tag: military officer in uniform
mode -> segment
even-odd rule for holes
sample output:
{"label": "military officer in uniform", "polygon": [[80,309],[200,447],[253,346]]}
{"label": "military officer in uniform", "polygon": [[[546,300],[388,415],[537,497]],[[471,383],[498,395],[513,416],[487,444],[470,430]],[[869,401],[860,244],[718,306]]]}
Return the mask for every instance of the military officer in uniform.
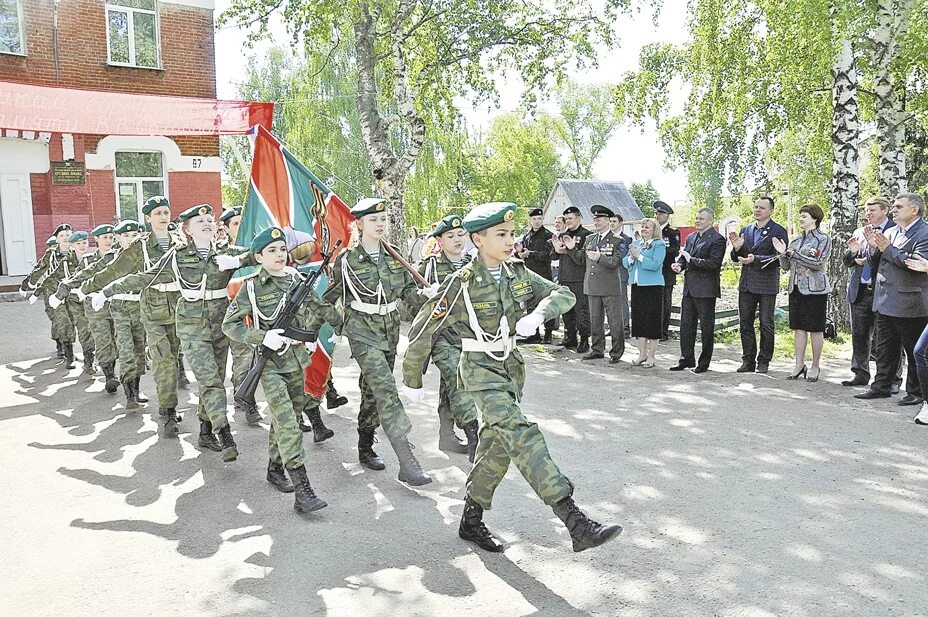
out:
{"label": "military officer in uniform", "polygon": [[674,213],[672,208],[663,201],[658,200],[653,203],[656,219],[660,227],[661,235],[666,248],[662,271],[664,280],[663,297],[663,313],[661,326],[661,342],[669,339],[669,330],[674,287],[676,280],[676,274],[672,267],[679,254],[681,243],[679,230],[671,226],[669,222],[670,215]]}
{"label": "military officer in uniform", "polygon": [[585,262],[582,255],[572,249],[582,245],[586,238],[591,232],[582,226],[582,214],[577,206],[570,206],[563,211],[567,227],[553,244],[559,265],[559,283],[569,288],[576,298],[576,303],[571,310],[564,314],[565,336],[562,345],[568,349],[576,349],[577,353],[586,353],[589,349],[590,324],[589,319],[589,306],[583,290],[585,274]]}
{"label": "military officer in uniform", "polygon": [[[525,264],[528,269],[548,280],[553,280],[551,264],[552,254],[552,245],[551,241],[553,234],[543,226],[543,211],[540,207],[529,211],[529,217],[531,229],[524,234],[521,243],[522,249],[517,255]],[[544,337],[542,338],[536,333],[522,341],[525,344],[542,342],[546,344],[551,343],[557,320],[553,319],[545,322],[544,327]]]}
{"label": "military officer in uniform", "polygon": [[[630,310],[628,290],[629,272],[622,261],[620,259],[619,274],[624,325],[624,333],[626,338],[630,337]],[[622,245],[621,250],[623,255],[628,253],[628,248],[633,242],[632,238],[623,232],[624,219],[620,213],[614,213],[614,216],[610,218],[610,228],[614,236],[619,239]]]}

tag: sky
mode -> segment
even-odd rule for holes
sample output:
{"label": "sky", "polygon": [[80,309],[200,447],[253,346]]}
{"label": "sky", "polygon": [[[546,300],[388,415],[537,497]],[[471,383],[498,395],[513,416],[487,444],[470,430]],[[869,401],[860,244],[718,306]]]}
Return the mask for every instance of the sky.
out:
{"label": "sky", "polygon": [[[663,200],[669,203],[687,201],[688,192],[684,170],[665,170],[665,156],[652,122],[643,129],[624,125],[617,128],[606,148],[597,159],[594,170],[596,179],[630,183],[652,180]],[[615,83],[625,72],[637,69],[639,53],[644,45],[656,42],[680,44],[685,40],[686,0],[664,0],[658,27],[654,26],[650,11],[624,17],[616,24],[620,45],[617,49],[603,51],[599,59],[599,67],[574,76],[574,80],[581,83]],[[236,28],[226,27],[216,32],[216,60],[218,97],[222,99],[235,98],[237,82],[242,81],[249,56],[262,53],[270,46],[269,42],[258,43],[252,51],[244,47],[245,33]],[[517,81],[500,79],[500,93],[498,105],[473,108],[463,104],[460,110],[473,131],[486,131],[495,116],[518,108],[522,89]],[[270,28],[277,41],[290,39],[278,21]],[[216,16],[229,6],[231,0],[216,0]],[[679,104],[681,95],[671,93],[671,101]]]}

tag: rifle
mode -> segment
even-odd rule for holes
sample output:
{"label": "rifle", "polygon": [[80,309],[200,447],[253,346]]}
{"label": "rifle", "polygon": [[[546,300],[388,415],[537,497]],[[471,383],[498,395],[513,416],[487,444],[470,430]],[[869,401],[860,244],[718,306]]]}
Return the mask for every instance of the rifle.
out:
{"label": "rifle", "polygon": [[[343,242],[339,239],[331,250],[323,255],[323,259],[318,269],[305,278],[291,291],[287,301],[271,325],[269,329],[283,329],[283,336],[305,342],[311,342],[316,340],[317,332],[298,328],[293,323],[302,304],[313,290],[315,284],[321,274],[328,265],[334,253]],[[277,352],[261,345],[258,350],[255,362],[242,382],[234,392],[234,399],[241,404],[247,404],[254,399],[254,394],[265,366],[270,358],[278,362]]]}

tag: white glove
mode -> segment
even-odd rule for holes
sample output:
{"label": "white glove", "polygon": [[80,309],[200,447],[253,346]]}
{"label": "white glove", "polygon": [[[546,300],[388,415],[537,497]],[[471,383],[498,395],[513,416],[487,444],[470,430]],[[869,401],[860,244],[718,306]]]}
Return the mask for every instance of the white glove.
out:
{"label": "white glove", "polygon": [[29,297],[28,301],[30,305],[35,304],[38,299],[39,298],[35,295],[33,295]]}
{"label": "white glove", "polygon": [[86,298],[87,296],[79,289],[75,289],[74,291],[79,301],[83,302]]}
{"label": "white glove", "polygon": [[223,254],[217,254],[214,258],[218,267],[219,267],[220,271],[234,270],[240,267],[241,261],[241,256],[234,256]]}
{"label": "white glove", "polygon": [[424,399],[425,392],[423,388],[414,389],[409,387],[404,384],[401,388],[401,394],[411,402],[418,402]]}
{"label": "white glove", "polygon": [[544,324],[545,318],[541,312],[533,312],[521,318],[516,324],[516,332],[519,336],[528,337],[536,334],[539,327]]}
{"label": "white glove", "polygon": [[64,303],[55,295],[51,295],[48,299],[49,306],[53,309],[56,309]]}
{"label": "white glove", "polygon": [[286,339],[282,335],[284,329],[273,329],[267,331],[263,340],[262,345],[274,351],[278,351],[284,347],[286,343]]}
{"label": "white glove", "polygon": [[107,301],[107,298],[102,291],[90,294],[91,306],[94,311],[100,311],[103,307]]}
{"label": "white glove", "polygon": [[432,299],[438,293],[439,285],[438,283],[434,283],[426,288],[419,289],[417,293],[422,296],[428,299]]}
{"label": "white glove", "polygon": [[312,355],[316,349],[317,345],[317,341],[308,341],[304,343],[304,345],[309,354]]}
{"label": "white glove", "polygon": [[23,289],[19,289],[19,293],[24,299],[27,295],[27,290]]}

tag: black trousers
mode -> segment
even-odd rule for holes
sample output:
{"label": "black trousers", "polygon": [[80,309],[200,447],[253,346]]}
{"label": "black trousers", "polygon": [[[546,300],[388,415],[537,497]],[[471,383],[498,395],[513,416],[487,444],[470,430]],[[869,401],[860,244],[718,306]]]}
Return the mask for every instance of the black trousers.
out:
{"label": "black trousers", "polygon": [[[852,352],[851,369],[854,375],[869,382],[871,376],[870,365],[870,359],[875,356],[876,344],[876,321],[877,315],[872,309],[873,292],[862,287],[858,293],[857,300],[850,305],[850,311],[852,335]],[[900,347],[899,352],[900,360],[893,383],[902,385],[902,373],[906,364],[904,351]]]}
{"label": "black trousers", "polygon": [[877,314],[876,331],[876,365],[877,369],[871,389],[883,393],[889,393],[900,363],[899,349],[902,348],[908,361],[908,367],[905,385],[906,392],[916,396],[921,396],[920,386],[914,354],[914,348],[928,322],[928,317],[917,317],[911,318],[893,317]]}
{"label": "black trousers", "polygon": [[[746,291],[739,291],[739,309],[740,333],[743,362],[751,366],[759,364],[769,364],[772,358],[774,350],[774,315],[776,294],[757,294]],[[758,354],[757,341],[754,327],[755,317],[758,312],[760,316],[760,350]]]}
{"label": "black trousers", "polygon": [[573,308],[569,311],[563,314],[565,329],[565,340],[570,340],[575,339],[578,333],[582,337],[589,338],[591,333],[589,310],[589,306],[587,297],[583,292],[583,281],[576,282],[565,282],[561,283],[570,289],[576,297],[576,302]]}
{"label": "black trousers", "polygon": [[673,280],[669,286],[665,284],[663,291],[663,309],[661,331],[661,338],[669,338],[669,331],[671,316],[671,312],[674,284],[673,286]]}
{"label": "black trousers", "polygon": [[701,351],[697,367],[708,368],[713,354],[714,344],[715,311],[716,297],[696,298],[685,294],[682,299],[681,310],[680,339],[681,354],[680,363],[686,365],[696,364],[695,357],[695,342],[698,322],[701,334]]}

